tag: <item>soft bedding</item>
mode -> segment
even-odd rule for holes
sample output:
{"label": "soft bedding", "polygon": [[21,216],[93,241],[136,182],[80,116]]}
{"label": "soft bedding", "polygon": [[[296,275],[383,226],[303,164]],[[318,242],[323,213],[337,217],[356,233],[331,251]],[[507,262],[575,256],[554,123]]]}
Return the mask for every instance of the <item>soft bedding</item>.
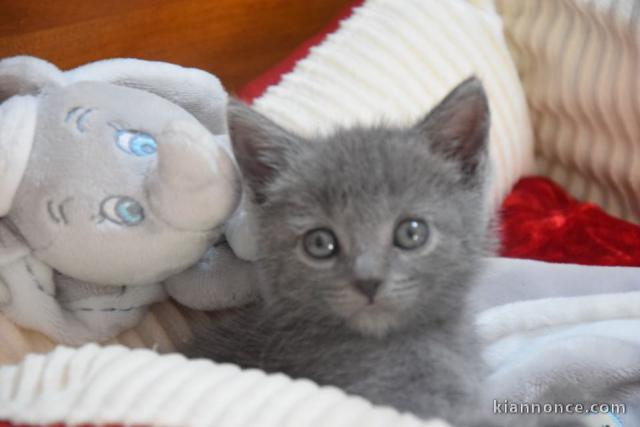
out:
{"label": "soft bedding", "polygon": [[[111,425],[254,427],[332,427],[349,426],[448,427],[444,422],[425,423],[410,415],[402,414],[388,408],[374,407],[363,399],[347,396],[339,389],[328,387],[321,388],[306,380],[292,381],[283,375],[269,375],[257,370],[243,371],[232,365],[217,365],[205,360],[189,362],[183,357],[175,354],[161,356],[149,350],[131,350],[121,346],[100,347],[88,345],[76,350],[60,347],[48,355],[30,355],[18,367],[0,367],[0,426],[51,425]],[[13,421],[3,425],[2,419]]]}
{"label": "soft bedding", "polygon": [[[484,355],[491,369],[484,407],[488,413],[494,410],[494,402],[524,402],[528,404],[552,402],[546,393],[556,387],[567,387],[568,393],[563,395],[562,403],[596,402],[610,405],[611,413],[588,416],[595,425],[617,419],[634,426],[640,410],[640,296],[640,268],[582,266],[503,258],[489,258],[483,275],[479,277],[473,299],[477,310],[477,323],[486,347]],[[78,350],[61,348],[46,356],[30,356],[21,365],[0,367],[0,418],[20,423],[39,424],[55,422],[74,423],[114,423],[193,426],[200,425],[236,426],[307,425],[398,425],[434,427],[440,423],[421,423],[411,417],[385,409],[374,408],[361,399],[347,398],[335,388],[320,388],[306,381],[292,382],[282,375],[268,375],[254,370],[242,371],[230,365],[217,365],[207,361],[189,362],[176,355],[159,356],[148,351],[90,345]],[[501,408],[495,416],[508,416]],[[625,414],[619,410],[619,404],[625,404]]]}
{"label": "soft bedding", "polygon": [[[500,402],[552,402],[549,392],[556,390],[554,397],[568,404],[585,400],[610,405],[612,414],[629,426],[640,425],[640,268],[582,266],[567,264],[556,264],[516,259],[494,258],[489,260],[489,266],[478,282],[473,298],[478,310],[477,324],[485,346],[485,357],[491,373],[486,395]],[[620,413],[616,404],[626,404],[625,413]]]}
{"label": "soft bedding", "polygon": [[495,0],[496,7],[503,21],[505,36],[527,95],[530,115],[535,135],[537,171],[559,183],[575,197],[597,203],[609,214],[640,224],[640,78],[640,2],[633,0],[539,0],[533,1],[511,0]]}
{"label": "soft bedding", "polygon": [[[370,0],[352,9],[351,15],[320,43],[305,51],[305,46],[293,54],[296,61],[291,72],[280,75],[278,84],[270,86],[258,97],[253,98],[253,107],[283,127],[302,135],[328,133],[337,126],[384,123],[395,125],[411,125],[432,108],[460,82],[474,74],[482,81],[491,109],[491,126],[489,134],[489,152],[493,167],[491,173],[491,207],[496,208],[519,177],[533,171],[533,140],[525,97],[502,31],[502,23],[491,2],[459,0],[443,2]],[[253,85],[240,94],[249,99],[259,90],[258,85]],[[293,59],[289,59],[275,69],[280,74]],[[271,80],[266,74],[258,81],[265,84]]]}

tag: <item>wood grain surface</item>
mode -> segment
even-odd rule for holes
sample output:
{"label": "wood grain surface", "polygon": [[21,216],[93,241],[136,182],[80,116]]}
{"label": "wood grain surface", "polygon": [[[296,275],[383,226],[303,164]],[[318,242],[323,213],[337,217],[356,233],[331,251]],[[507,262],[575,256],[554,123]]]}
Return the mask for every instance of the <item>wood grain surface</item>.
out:
{"label": "wood grain surface", "polygon": [[100,59],[115,57],[131,57],[172,62],[187,66],[202,68],[218,75],[228,90],[233,91],[284,57],[301,42],[313,35],[329,22],[351,0],[0,0],[0,57],[24,54],[39,56],[65,69]]}

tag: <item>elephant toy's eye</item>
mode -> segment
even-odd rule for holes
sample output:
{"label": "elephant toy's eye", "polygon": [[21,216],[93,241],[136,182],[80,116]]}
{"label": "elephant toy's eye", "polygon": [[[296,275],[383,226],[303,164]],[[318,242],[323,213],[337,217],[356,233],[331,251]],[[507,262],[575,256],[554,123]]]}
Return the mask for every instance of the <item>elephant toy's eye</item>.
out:
{"label": "elephant toy's eye", "polygon": [[146,133],[138,131],[118,130],[116,132],[116,145],[125,152],[140,157],[155,155],[157,151],[157,144],[154,138],[150,135]]}
{"label": "elephant toy's eye", "polygon": [[144,209],[137,201],[129,197],[123,196],[111,196],[104,200],[101,205],[101,215],[108,220],[116,224],[126,226],[133,226],[142,222],[145,218]]}

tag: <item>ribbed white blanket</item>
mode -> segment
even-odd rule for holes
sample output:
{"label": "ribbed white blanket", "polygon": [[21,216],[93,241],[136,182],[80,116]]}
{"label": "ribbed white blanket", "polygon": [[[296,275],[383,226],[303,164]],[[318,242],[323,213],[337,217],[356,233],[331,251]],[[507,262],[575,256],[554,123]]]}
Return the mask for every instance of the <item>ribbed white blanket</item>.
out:
{"label": "ribbed white blanket", "polygon": [[[0,418],[27,423],[96,423],[119,422],[129,424],[238,427],[305,426],[446,426],[439,422],[426,423],[386,408],[375,407],[360,398],[349,397],[334,387],[319,387],[309,381],[292,380],[283,375],[269,375],[257,370],[243,371],[233,365],[220,365],[207,361],[189,361],[175,354],[161,356],[149,350],[130,350],[121,346],[101,347],[90,345],[77,350],[59,348],[47,355],[31,355],[19,365],[0,367]],[[541,403],[549,386],[563,385],[601,398],[603,403],[626,405],[626,414],[606,413],[586,417],[596,426],[619,418],[633,426],[640,418],[640,268],[610,267],[593,267],[501,258],[487,259],[487,268],[476,284],[473,298],[478,310],[477,323],[486,348],[484,355],[491,371],[485,392],[487,410],[491,408],[493,399]],[[567,404],[582,396],[566,394]]]}
{"label": "ribbed white blanket", "polygon": [[45,424],[63,422],[69,425],[88,423],[96,425],[110,423],[135,425],[194,427],[201,426],[232,427],[337,427],[342,426],[393,427],[448,427],[446,423],[438,421],[426,422],[388,408],[374,406],[359,397],[351,397],[334,387],[319,387],[310,381],[302,380],[293,381],[283,375],[269,375],[257,370],[243,371],[232,365],[219,365],[209,361],[188,361],[180,355],[160,355],[149,350],[131,350],[121,346],[101,347],[88,345],[77,350],[61,347],[47,355],[30,355],[20,365],[0,368],[0,420],[10,420],[15,423]]}

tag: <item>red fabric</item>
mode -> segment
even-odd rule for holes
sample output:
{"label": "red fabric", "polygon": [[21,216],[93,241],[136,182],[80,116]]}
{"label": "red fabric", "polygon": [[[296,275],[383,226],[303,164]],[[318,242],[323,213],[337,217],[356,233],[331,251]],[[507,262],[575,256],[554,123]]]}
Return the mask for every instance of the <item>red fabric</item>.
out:
{"label": "red fabric", "polygon": [[288,56],[283,60],[247,84],[239,90],[237,96],[246,102],[251,103],[256,98],[263,94],[267,87],[277,84],[283,75],[293,70],[296,63],[301,59],[307,56],[311,48],[319,44],[325,39],[327,35],[338,29],[341,21],[349,17],[352,13],[354,8],[362,4],[365,0],[357,0],[346,7],[318,34],[304,42]]}
{"label": "red fabric", "polygon": [[550,180],[538,177],[521,179],[503,202],[501,232],[503,244],[502,255],[507,257],[528,258],[546,261],[596,265],[640,266],[640,227],[608,215],[599,207],[590,203],[578,202],[567,194],[564,190]]}

